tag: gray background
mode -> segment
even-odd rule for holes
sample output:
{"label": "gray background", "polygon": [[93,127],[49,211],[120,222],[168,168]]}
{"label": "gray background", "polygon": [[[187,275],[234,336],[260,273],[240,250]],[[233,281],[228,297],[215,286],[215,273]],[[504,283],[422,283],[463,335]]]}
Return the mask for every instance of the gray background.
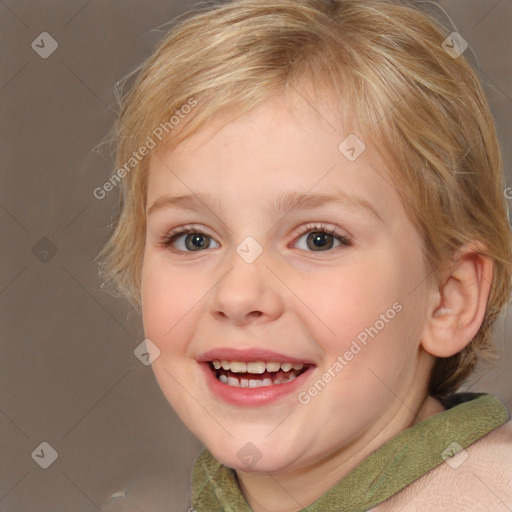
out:
{"label": "gray background", "polygon": [[[150,369],[134,358],[133,351],[144,338],[139,318],[125,302],[102,291],[94,259],[107,239],[115,211],[116,193],[98,201],[91,192],[106,181],[113,166],[109,148],[101,144],[115,119],[113,86],[150,54],[163,33],[155,28],[190,8],[195,2],[162,1],[78,0],[61,1],[7,0],[0,3],[0,117],[2,186],[0,190],[0,224],[2,247],[0,266],[1,371],[0,376],[0,512],[111,511],[187,511],[191,465],[202,445],[185,429],[160,392]],[[441,2],[476,56],[485,88],[497,121],[508,171],[512,162],[512,60],[512,0],[446,0]],[[479,370],[466,385],[468,389],[494,393],[512,408],[512,371],[511,320],[508,314],[497,328],[497,342],[504,353],[494,367]],[[47,59],[41,58],[30,45],[43,32],[48,32],[58,43],[58,49]],[[51,467],[43,470],[30,455],[45,441],[59,453]]]}

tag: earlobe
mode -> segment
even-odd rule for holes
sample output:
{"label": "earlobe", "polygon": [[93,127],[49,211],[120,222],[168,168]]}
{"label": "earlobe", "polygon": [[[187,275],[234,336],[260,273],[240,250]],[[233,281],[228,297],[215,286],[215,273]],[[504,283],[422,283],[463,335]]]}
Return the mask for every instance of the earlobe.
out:
{"label": "earlobe", "polygon": [[427,352],[436,357],[449,357],[459,352],[470,343],[478,331],[483,321],[493,278],[493,261],[482,252],[480,246],[471,248],[467,246],[458,251],[450,274],[439,288],[432,306],[428,312],[428,316],[421,340],[421,346]]}

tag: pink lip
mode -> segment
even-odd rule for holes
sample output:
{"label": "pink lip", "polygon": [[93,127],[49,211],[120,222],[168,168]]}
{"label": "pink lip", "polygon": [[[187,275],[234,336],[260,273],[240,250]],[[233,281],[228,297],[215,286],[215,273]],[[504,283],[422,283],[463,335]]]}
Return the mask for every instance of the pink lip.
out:
{"label": "pink lip", "polygon": [[253,349],[244,349],[221,348],[217,349],[213,349],[202,354],[196,360],[201,363],[217,360],[221,360],[247,362],[254,362],[258,361],[269,362],[284,362],[310,364],[310,365],[314,364],[312,361],[301,359],[272,351],[257,348]]}
{"label": "pink lip", "polygon": [[[255,388],[245,388],[230,386],[219,381],[216,377],[208,362],[203,362],[199,365],[204,373],[207,384],[212,393],[222,400],[230,404],[241,407],[251,407],[267,405],[295,392],[302,386],[313,370],[314,366],[309,366],[305,371],[293,380],[286,383],[268,386],[264,386]],[[273,354],[271,358],[266,359],[265,357],[247,359],[241,358],[238,353],[237,358],[230,359],[229,357],[222,358],[228,360],[246,361],[257,360],[275,361],[276,354]],[[292,362],[302,362],[296,360],[282,359]],[[214,359],[219,359],[216,355]],[[281,360],[278,356],[277,361]]]}
{"label": "pink lip", "polygon": [[[312,361],[293,357],[285,354],[259,348],[247,349],[219,348],[210,350],[200,355],[197,359],[205,376],[207,384],[212,393],[222,400],[235,406],[248,407],[261,406],[272,403],[297,390],[308,378],[315,366]],[[260,361],[267,362],[287,362],[307,365],[307,369],[292,381],[282,384],[252,388],[245,388],[230,386],[219,381],[209,363],[215,360],[225,360],[229,361],[252,362]]]}

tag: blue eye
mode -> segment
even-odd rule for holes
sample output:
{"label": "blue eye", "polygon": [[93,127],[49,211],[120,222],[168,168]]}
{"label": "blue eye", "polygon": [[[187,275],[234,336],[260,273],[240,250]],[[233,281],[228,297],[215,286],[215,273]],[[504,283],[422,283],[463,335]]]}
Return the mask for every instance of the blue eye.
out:
{"label": "blue eye", "polygon": [[[336,233],[336,231],[320,227],[314,227],[312,228],[308,228],[300,235],[299,240],[306,236],[306,247],[312,252],[324,252],[334,248],[335,250],[341,246],[350,246],[351,244],[350,240],[346,237]],[[338,246],[334,246],[337,242]]]}
{"label": "blue eye", "polygon": [[331,249],[336,241],[332,234],[327,233],[323,232],[309,232],[304,235],[300,238],[306,237],[306,247],[314,252],[318,251],[322,251],[324,249]]}
{"label": "blue eye", "polygon": [[211,242],[214,239],[199,229],[190,227],[181,229],[178,231],[167,234],[162,243],[166,247],[174,247],[177,241],[184,237],[184,247],[173,249],[173,250],[185,252],[195,252],[210,248]]}
{"label": "blue eye", "polygon": [[[198,228],[192,227],[183,227],[172,231],[165,236],[161,243],[162,246],[170,248],[174,252],[198,252],[204,249],[217,248],[221,246],[210,236]],[[299,249],[311,252],[324,252],[342,247],[347,247],[353,245],[349,237],[340,234],[322,224],[318,225],[307,225],[294,235],[299,240],[307,234],[306,243],[306,248],[299,247]],[[218,246],[212,248],[212,242]]]}

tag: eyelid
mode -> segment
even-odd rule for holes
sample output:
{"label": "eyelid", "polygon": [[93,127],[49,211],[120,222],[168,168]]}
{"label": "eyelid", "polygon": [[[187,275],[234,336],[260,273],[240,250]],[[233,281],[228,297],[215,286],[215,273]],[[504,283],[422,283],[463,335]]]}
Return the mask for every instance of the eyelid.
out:
{"label": "eyelid", "polygon": [[186,224],[188,225],[179,226],[168,231],[164,236],[165,237],[171,237],[175,235],[176,234],[181,234],[182,232],[191,231],[197,232],[199,233],[208,234],[208,236],[212,236],[207,233],[205,229],[204,229],[198,225],[192,224]]}
{"label": "eyelid", "polygon": [[340,232],[337,228],[329,226],[329,225],[323,222],[311,222],[304,225],[297,229],[292,236],[294,237],[294,241],[298,237],[300,237],[309,232],[313,232],[316,230],[320,232],[325,232],[332,235],[343,239],[348,242],[352,242],[352,237],[348,233],[344,233]]}

